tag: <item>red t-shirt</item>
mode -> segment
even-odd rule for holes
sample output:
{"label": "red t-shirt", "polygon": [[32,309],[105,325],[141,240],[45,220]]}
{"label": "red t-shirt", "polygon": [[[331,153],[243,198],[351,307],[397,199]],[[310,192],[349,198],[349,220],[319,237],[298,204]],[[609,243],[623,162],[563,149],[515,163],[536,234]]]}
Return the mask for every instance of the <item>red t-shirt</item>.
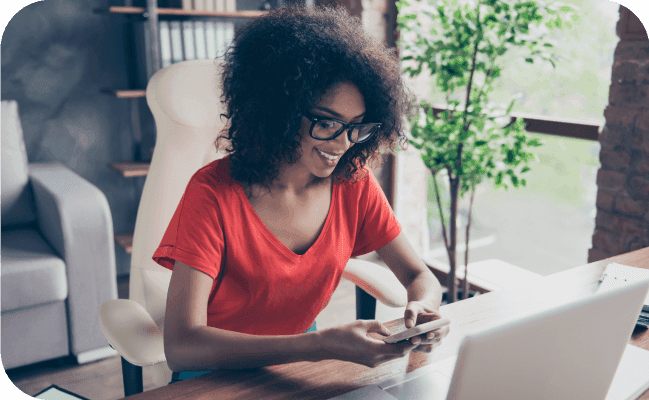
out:
{"label": "red t-shirt", "polygon": [[214,280],[207,307],[207,326],[244,333],[262,335],[285,335],[302,333],[312,325],[316,317],[327,305],[341,278],[342,273],[349,258],[371,252],[389,243],[402,231],[374,175],[368,171],[365,179],[354,182],[334,183],[330,208],[323,228],[318,238],[304,255],[296,254],[283,245],[265,226],[250,204],[239,183],[230,178],[227,157],[215,161],[198,170],[192,177],[158,248],[152,258],[163,267],[173,269],[175,259],[210,275]]}

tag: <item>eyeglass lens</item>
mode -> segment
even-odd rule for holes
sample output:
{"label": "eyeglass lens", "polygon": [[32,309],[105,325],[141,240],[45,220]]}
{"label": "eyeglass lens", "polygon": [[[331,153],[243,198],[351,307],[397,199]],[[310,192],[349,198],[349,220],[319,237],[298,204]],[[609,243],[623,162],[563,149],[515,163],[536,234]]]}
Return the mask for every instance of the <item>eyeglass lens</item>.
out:
{"label": "eyeglass lens", "polygon": [[[321,139],[327,139],[337,134],[344,126],[338,122],[329,120],[317,120],[314,126],[312,133],[314,137]],[[365,125],[354,126],[351,135],[351,140],[355,142],[363,141],[372,135],[376,129],[376,125],[369,124]]]}

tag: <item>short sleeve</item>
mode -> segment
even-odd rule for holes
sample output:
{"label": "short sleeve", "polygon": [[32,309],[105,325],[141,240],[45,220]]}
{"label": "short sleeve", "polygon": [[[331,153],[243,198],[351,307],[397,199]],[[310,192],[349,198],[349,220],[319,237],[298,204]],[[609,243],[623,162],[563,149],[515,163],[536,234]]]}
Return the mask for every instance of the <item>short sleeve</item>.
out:
{"label": "short sleeve", "polygon": [[367,177],[363,182],[363,186],[359,195],[359,229],[356,236],[351,257],[359,256],[371,252],[380,248],[389,243],[401,233],[401,227],[395,216],[393,211],[387,200],[383,192],[372,172],[368,171]]}
{"label": "short sleeve", "polygon": [[191,179],[168,226],[159,246],[154,253],[153,260],[165,268],[173,269],[175,259],[209,275],[214,279],[218,276],[222,259],[225,253],[222,214],[215,193],[218,188],[209,180],[209,174],[202,174],[200,169]]}

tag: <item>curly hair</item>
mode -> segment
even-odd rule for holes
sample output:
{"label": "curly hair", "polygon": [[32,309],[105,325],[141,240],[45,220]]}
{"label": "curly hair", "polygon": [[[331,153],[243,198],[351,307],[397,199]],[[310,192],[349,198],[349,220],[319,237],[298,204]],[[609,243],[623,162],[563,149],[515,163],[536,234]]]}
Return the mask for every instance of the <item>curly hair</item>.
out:
{"label": "curly hair", "polygon": [[411,110],[412,100],[402,80],[400,64],[394,51],[364,31],[359,19],[349,15],[345,9],[322,6],[307,8],[297,5],[287,5],[252,20],[238,30],[224,58],[222,69],[222,101],[226,113],[220,116],[230,119],[215,142],[218,151],[220,140],[227,140],[228,146],[223,149],[228,155],[231,178],[249,185],[257,184],[268,188],[277,177],[281,164],[294,164],[300,157],[300,131],[303,113],[316,106],[326,91],[343,82],[351,82],[357,86],[365,100],[366,112],[363,122],[379,122],[383,126],[369,141],[352,146],[339,161],[333,173],[334,178],[339,182],[360,179],[365,163],[381,162],[382,152],[408,143],[403,131],[403,116]]}

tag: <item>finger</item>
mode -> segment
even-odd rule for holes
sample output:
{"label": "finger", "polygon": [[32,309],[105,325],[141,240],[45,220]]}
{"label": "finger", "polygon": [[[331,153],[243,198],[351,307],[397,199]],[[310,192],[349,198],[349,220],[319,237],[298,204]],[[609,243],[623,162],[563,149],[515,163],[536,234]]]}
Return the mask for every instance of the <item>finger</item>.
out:
{"label": "finger", "polygon": [[417,346],[416,348],[412,350],[412,352],[423,353],[431,353],[435,347],[434,345],[422,345],[424,344]]}
{"label": "finger", "polygon": [[439,332],[437,333],[437,337],[445,338],[449,333],[450,331],[450,327],[451,326],[447,325],[435,331]]}
{"label": "finger", "polygon": [[417,317],[416,324],[417,325],[433,321],[442,318],[440,317],[442,316],[437,313],[429,311],[428,311],[420,313]]}
{"label": "finger", "polygon": [[417,316],[421,311],[421,307],[415,302],[409,302],[406,307],[404,314],[404,322],[407,329],[414,327],[417,320]]}
{"label": "finger", "polygon": [[385,344],[390,347],[388,347],[390,353],[404,355],[411,351],[419,345],[419,343],[413,343],[412,339],[402,341],[395,344]]}
{"label": "finger", "polygon": [[370,324],[368,328],[368,333],[371,332],[376,332],[381,334],[385,336],[390,336],[391,334],[390,330],[382,323],[381,322],[377,320],[372,320],[374,321],[370,321]]}

